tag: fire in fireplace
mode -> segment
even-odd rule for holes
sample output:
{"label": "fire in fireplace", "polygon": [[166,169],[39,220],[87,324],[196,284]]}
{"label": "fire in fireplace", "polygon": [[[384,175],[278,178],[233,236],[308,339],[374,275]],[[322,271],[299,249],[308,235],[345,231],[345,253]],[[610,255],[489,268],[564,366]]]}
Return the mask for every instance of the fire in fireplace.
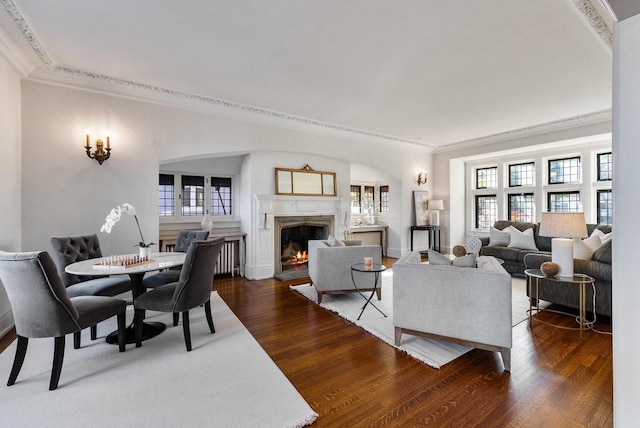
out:
{"label": "fire in fireplace", "polygon": [[326,218],[319,217],[319,219],[303,218],[292,219],[289,221],[282,221],[280,225],[279,241],[280,245],[276,249],[280,254],[278,262],[279,266],[276,267],[276,278],[283,280],[293,279],[306,276],[308,271],[307,267],[308,259],[308,240],[327,239],[329,232],[331,221]]}

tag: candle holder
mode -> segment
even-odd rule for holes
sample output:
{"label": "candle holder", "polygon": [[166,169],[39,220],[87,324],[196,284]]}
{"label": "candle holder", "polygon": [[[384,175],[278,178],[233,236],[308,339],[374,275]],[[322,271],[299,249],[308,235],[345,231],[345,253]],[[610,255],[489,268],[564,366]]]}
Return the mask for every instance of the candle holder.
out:
{"label": "candle holder", "polygon": [[108,135],[106,138],[106,147],[104,147],[104,143],[100,138],[96,142],[96,150],[91,154],[90,136],[87,132],[86,139],[86,144],[84,147],[86,151],[87,156],[91,159],[95,159],[101,165],[106,160],[110,158],[110,150],[111,152],[110,143],[110,139]]}

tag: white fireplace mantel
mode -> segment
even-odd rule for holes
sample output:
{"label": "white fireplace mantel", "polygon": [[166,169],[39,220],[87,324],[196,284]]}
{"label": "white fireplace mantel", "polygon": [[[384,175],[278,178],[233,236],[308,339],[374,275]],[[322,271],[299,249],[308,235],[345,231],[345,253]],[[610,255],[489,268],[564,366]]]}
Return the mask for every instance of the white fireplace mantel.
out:
{"label": "white fireplace mantel", "polygon": [[247,238],[247,264],[245,268],[245,274],[248,279],[263,279],[273,277],[275,271],[274,260],[275,249],[274,245],[274,218],[278,217],[315,216],[325,215],[333,217],[334,229],[331,233],[335,236],[342,237],[342,231],[346,229],[350,219],[350,200],[339,197],[324,197],[269,195],[254,195],[252,209],[251,233]]}

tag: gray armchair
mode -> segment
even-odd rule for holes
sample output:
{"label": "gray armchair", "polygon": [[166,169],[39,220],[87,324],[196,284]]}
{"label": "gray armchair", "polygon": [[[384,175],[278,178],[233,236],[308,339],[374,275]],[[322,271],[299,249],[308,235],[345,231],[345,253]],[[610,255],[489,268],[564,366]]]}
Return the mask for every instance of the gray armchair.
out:
{"label": "gray armchair", "polygon": [[[98,238],[96,234],[82,236],[66,237],[53,237],[49,239],[57,262],[58,271],[69,297],[86,296],[115,296],[131,290],[132,286],[129,276],[80,276],[69,274],[64,270],[66,266],[73,263],[103,256]],[[91,339],[96,340],[96,326],[91,328]]]}
{"label": "gray armchair", "polygon": [[[357,292],[353,282],[354,278],[360,285],[371,281],[371,287],[360,288],[361,291],[373,291],[373,284],[370,277],[358,272],[354,272],[354,276],[352,280],[351,265],[363,262],[364,257],[373,257],[374,264],[381,264],[382,250],[379,245],[361,245],[361,240],[349,240],[341,241],[346,245],[333,247],[329,246],[326,240],[309,240],[308,245],[309,258],[308,263],[309,276],[318,293],[318,303],[321,303],[324,294],[338,293]],[[379,301],[381,297],[381,290],[378,286],[376,293]]]}
{"label": "gray armchair", "polygon": [[94,326],[100,322],[117,315],[119,352],[125,352],[125,318],[126,302],[116,298],[100,296],[87,296],[69,297],[53,261],[47,252],[11,253],[0,251],[0,278],[6,290],[12,308],[18,340],[15,358],[7,385],[11,386],[15,383],[25,358],[29,338],[55,337],[53,364],[49,390],[57,389],[63,363],[66,334],[74,333],[74,348],[80,348],[80,333],[84,328]]}
{"label": "gray armchair", "polygon": [[176,313],[182,312],[184,338],[187,351],[192,351],[189,322],[189,310],[198,306],[203,305],[211,333],[215,333],[210,304],[210,300],[215,268],[220,251],[225,242],[223,237],[209,241],[193,241],[189,248],[177,282],[174,282],[157,287],[138,297],[134,303],[137,316],[135,328],[136,338],[136,346],[140,348],[142,340],[142,311],[147,310]]}

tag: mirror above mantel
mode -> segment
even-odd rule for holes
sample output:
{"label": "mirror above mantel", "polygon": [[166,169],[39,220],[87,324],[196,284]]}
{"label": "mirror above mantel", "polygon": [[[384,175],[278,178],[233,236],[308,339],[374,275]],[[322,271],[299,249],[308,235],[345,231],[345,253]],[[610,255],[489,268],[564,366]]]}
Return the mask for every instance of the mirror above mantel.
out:
{"label": "mirror above mantel", "polygon": [[301,169],[279,168],[275,168],[276,190],[277,195],[316,196],[336,196],[336,172],[318,171],[314,170],[307,164]]}

